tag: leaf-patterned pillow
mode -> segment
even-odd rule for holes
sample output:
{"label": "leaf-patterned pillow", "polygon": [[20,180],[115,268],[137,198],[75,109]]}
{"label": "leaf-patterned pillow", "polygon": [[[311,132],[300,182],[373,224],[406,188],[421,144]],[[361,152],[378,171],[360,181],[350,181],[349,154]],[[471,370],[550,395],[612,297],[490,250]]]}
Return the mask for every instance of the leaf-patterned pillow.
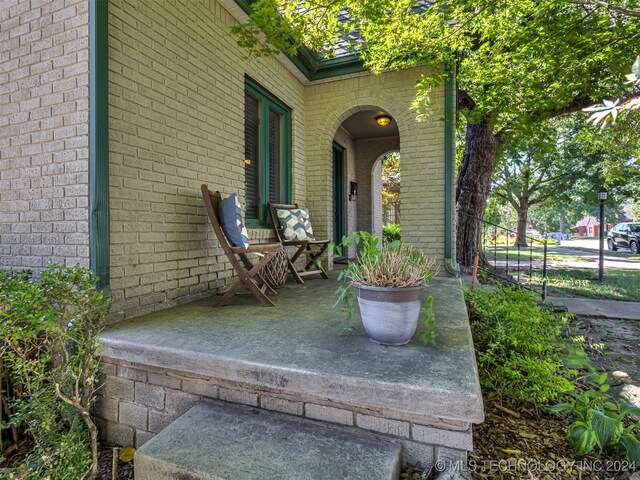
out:
{"label": "leaf-patterned pillow", "polygon": [[295,209],[277,209],[277,215],[282,231],[282,236],[284,241],[309,240],[314,240],[313,230],[309,218],[308,210],[303,208],[299,208]]}

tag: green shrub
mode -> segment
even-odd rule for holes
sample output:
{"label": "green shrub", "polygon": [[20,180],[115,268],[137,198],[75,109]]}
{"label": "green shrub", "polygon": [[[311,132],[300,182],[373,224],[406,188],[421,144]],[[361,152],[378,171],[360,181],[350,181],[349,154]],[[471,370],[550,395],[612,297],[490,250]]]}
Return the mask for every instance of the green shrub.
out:
{"label": "green shrub", "polygon": [[22,433],[32,448],[21,461],[19,479],[79,479],[95,473],[97,457],[97,429],[90,416],[90,410],[94,401],[100,349],[98,335],[103,326],[110,301],[104,294],[95,288],[96,279],[91,272],[79,266],[69,267],[51,264],[36,279],[27,272],[0,271],[0,357],[3,368],[0,372],[0,383],[8,386],[4,393],[7,400],[3,414],[5,422],[1,427]]}
{"label": "green shrub", "polygon": [[[547,246],[558,245],[558,241],[554,239],[548,238],[550,239],[546,239]],[[535,239],[533,242],[534,245],[543,245],[545,241],[545,239]]]}
{"label": "green shrub", "polygon": [[635,407],[624,399],[617,400],[608,393],[610,387],[606,382],[607,372],[592,375],[588,382],[592,388],[580,393],[569,392],[567,402],[549,408],[558,412],[569,412],[575,415],[575,421],[568,427],[566,432],[567,438],[574,449],[574,453],[579,456],[587,454],[597,447],[601,453],[606,448],[612,448],[625,456],[632,465],[640,466],[640,422],[634,421],[640,414],[640,408]]}
{"label": "green shrub", "polygon": [[399,224],[392,223],[383,226],[383,239],[385,243],[392,243],[393,241],[397,241],[401,240],[401,228]]}
{"label": "green shrub", "polygon": [[560,340],[562,326],[567,322],[567,316],[541,310],[533,293],[498,285],[497,289],[481,288],[474,291],[465,290],[465,296],[469,306],[472,320],[471,324],[476,352],[481,384],[484,387],[512,400],[527,401],[539,406],[557,398],[574,387],[561,373],[563,368],[560,356],[564,345]]}

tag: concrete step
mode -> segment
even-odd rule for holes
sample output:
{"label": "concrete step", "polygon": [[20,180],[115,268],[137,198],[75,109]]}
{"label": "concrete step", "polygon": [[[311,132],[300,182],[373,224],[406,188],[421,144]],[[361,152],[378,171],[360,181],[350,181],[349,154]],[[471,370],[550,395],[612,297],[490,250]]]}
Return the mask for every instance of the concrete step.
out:
{"label": "concrete step", "polygon": [[349,480],[395,480],[400,476],[401,446],[393,441],[382,441],[365,433],[325,425],[321,423],[287,415],[229,403],[206,400],[198,403],[139,449],[135,456],[135,480]]}

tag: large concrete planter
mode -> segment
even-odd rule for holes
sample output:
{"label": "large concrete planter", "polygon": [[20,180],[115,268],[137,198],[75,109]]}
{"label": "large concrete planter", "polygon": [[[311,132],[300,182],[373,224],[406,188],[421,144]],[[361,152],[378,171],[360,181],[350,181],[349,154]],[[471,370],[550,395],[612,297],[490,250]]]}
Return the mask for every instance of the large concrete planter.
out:
{"label": "large concrete planter", "polygon": [[359,304],[361,316],[365,330],[372,341],[379,344],[396,346],[403,345],[409,342],[416,330],[419,316],[423,301],[423,293],[425,286],[407,287],[374,287],[353,283]]}

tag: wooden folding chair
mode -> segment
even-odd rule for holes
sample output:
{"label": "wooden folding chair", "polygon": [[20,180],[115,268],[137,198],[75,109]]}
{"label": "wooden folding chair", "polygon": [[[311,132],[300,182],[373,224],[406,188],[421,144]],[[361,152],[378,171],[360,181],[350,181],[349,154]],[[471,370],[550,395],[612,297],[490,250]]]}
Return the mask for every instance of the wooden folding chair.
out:
{"label": "wooden folding chair", "polygon": [[[215,233],[220,244],[229,261],[240,278],[222,297],[215,306],[224,306],[244,285],[263,306],[275,306],[273,302],[266,294],[277,294],[260,274],[268,263],[282,248],[280,244],[264,244],[252,245],[247,248],[231,246],[228,241],[221,227],[218,210],[219,205],[222,199],[219,190],[212,194],[205,183],[201,187],[207,212]],[[254,265],[248,257],[249,252],[261,255],[260,260]]]}
{"label": "wooden folding chair", "polygon": [[[290,258],[288,254],[286,256],[289,269],[296,282],[300,284],[304,283],[302,277],[317,274],[321,275],[325,280],[329,278],[326,272],[320,264],[319,259],[327,249],[331,241],[329,240],[299,240],[289,241],[282,238],[283,229],[280,224],[277,214],[277,209],[295,209],[299,208],[297,204],[280,204],[269,202],[269,209],[273,227],[276,237],[283,247],[292,246],[298,248]],[[300,270],[296,269],[295,264],[296,260],[302,255],[307,256],[308,260],[304,268]]]}

